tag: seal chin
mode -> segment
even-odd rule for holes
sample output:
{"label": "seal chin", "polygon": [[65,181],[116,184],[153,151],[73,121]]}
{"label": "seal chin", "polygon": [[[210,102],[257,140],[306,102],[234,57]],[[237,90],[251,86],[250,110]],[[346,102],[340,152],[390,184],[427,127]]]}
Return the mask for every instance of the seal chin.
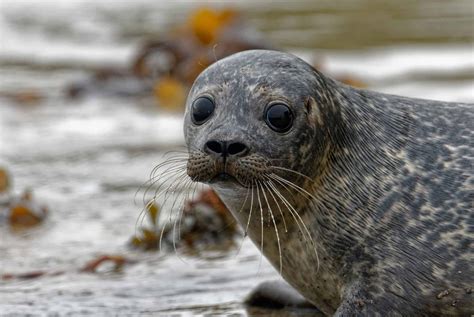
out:
{"label": "seal chin", "polygon": [[246,187],[234,176],[226,172],[221,172],[217,174],[208,182],[210,186],[225,187],[231,187],[235,188],[236,187]]}

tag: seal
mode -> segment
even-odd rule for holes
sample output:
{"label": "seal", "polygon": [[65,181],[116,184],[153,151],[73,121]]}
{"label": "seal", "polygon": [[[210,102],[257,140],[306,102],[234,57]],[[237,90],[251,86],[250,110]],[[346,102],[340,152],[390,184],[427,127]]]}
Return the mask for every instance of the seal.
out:
{"label": "seal", "polygon": [[189,153],[186,172],[193,181],[210,184],[255,244],[289,284],[325,314],[340,316],[420,316],[469,315],[474,313],[473,285],[474,189],[473,163],[474,121],[473,105],[414,99],[352,88],[328,78],[297,57],[277,51],[254,50],[238,53],[214,63],[198,76],[188,96],[184,122],[185,138]]}

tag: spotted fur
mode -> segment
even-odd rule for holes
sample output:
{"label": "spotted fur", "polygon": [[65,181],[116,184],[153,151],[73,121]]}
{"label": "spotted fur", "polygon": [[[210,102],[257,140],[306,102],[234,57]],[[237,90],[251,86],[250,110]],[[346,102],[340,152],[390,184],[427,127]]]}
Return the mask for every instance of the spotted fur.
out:
{"label": "spotted fur", "polygon": [[[326,77],[295,56],[281,52],[256,50],[239,53],[215,63],[198,77],[189,95],[185,120],[185,137],[191,153],[187,171],[196,181],[209,182],[242,225],[247,226],[250,237],[275,267],[281,266],[281,275],[299,292],[326,314],[340,316],[432,316],[455,315],[468,316],[474,313],[472,289],[474,285],[474,178],[473,173],[474,105],[450,103],[401,97],[352,88]],[[249,187],[254,182],[264,182],[270,174],[276,174],[303,189],[297,190],[281,180],[276,187],[296,211],[309,230],[310,240],[290,210],[277,195],[272,199],[270,186],[263,187],[270,198],[260,204],[266,215],[273,209],[280,235],[266,216],[263,229],[259,218],[248,218],[251,213],[257,214],[259,206],[248,201]],[[240,141],[250,148],[248,156],[228,163],[237,182],[211,182],[213,176],[224,168],[201,151],[206,141],[213,139]],[[283,135],[273,131],[264,123],[264,108],[273,101],[282,101],[289,105],[295,115],[294,127]],[[192,101],[203,94],[212,95],[217,108],[211,119],[200,127],[191,123],[189,110]],[[287,230],[281,229],[283,220]]]}

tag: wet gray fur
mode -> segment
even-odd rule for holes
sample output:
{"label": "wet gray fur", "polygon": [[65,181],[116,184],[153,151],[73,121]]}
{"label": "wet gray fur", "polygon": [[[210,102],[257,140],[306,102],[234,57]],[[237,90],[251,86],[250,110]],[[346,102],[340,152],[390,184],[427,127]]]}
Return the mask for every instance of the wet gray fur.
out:
{"label": "wet gray fur", "polygon": [[[473,164],[474,120],[474,105],[416,99],[385,94],[349,87],[325,76],[300,59],[290,54],[273,51],[256,50],[239,53],[214,63],[198,77],[188,97],[184,129],[189,150],[188,173],[194,180],[210,184],[242,225],[258,248],[262,246],[262,221],[263,225],[263,253],[288,282],[307,299],[327,315],[346,316],[416,316],[467,315],[474,314],[473,286],[474,188]],[[204,152],[204,144],[210,140],[239,141],[251,149],[246,156],[227,161],[224,165]],[[265,107],[276,101],[287,103],[296,117],[291,130],[283,134],[271,130],[264,120]],[[201,126],[194,125],[190,119],[190,106],[196,98],[205,95],[214,99],[216,108],[211,118]],[[220,181],[213,178],[224,169],[235,177],[235,181]],[[285,182],[273,180],[273,188],[267,175],[277,175],[303,188],[299,190]],[[297,212],[296,217],[275,190],[280,192]],[[300,216],[312,237],[310,239],[299,221]],[[278,239],[281,245],[281,269]],[[307,178],[285,169],[304,174]]]}

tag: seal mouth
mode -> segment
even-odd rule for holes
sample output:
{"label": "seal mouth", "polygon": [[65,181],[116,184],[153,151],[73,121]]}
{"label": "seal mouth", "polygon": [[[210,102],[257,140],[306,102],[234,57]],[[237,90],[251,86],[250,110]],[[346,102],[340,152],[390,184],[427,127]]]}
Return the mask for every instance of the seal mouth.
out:
{"label": "seal mouth", "polygon": [[268,176],[272,173],[268,160],[261,156],[256,154],[248,155],[238,159],[227,160],[224,164],[223,160],[217,160],[211,157],[207,154],[199,151],[191,151],[187,163],[187,175],[195,182],[205,183],[222,187],[230,187],[234,188],[239,187],[248,188],[253,187],[256,183],[267,180]]}
{"label": "seal mouth", "polygon": [[236,178],[232,175],[226,172],[222,172],[217,174],[210,180],[210,183],[223,182],[233,182],[237,183],[238,182]]}

